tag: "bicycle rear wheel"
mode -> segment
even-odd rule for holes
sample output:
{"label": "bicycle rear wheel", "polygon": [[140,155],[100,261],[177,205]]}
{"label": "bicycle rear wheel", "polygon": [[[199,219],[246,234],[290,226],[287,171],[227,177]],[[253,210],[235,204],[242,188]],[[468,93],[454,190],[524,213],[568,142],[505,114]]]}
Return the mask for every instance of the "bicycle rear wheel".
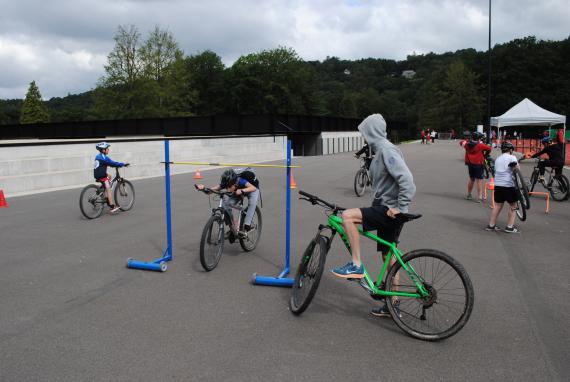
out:
{"label": "bicycle rear wheel", "polygon": [[[412,277],[398,261],[391,268],[386,279],[386,290],[413,293],[419,292],[412,278],[417,278],[428,291],[429,295],[424,298],[410,298],[406,297],[386,298],[388,308],[396,324],[405,332],[413,337],[428,341],[435,341],[444,339],[454,335],[465,326],[472,312],[474,301],[474,291],[470,278],[462,265],[450,256],[442,252],[428,249],[422,249],[413,251],[403,256],[403,261],[410,270]],[[399,302],[397,313],[394,305],[397,298]]]}
{"label": "bicycle rear wheel", "polygon": [[92,184],[83,188],[80,195],[79,205],[82,213],[85,217],[89,219],[93,219],[98,218],[102,214],[104,207],[105,202],[104,191],[97,185]]}
{"label": "bicycle rear wheel", "polygon": [[323,272],[327,254],[329,247],[328,238],[321,235],[310,242],[303,255],[296,274],[292,288],[290,300],[290,309],[293,314],[298,315],[302,314],[310,304],[316,292]]}
{"label": "bicycle rear wheel", "polygon": [[[258,206],[256,206],[254,215],[252,221],[250,225],[250,230],[247,232],[245,237],[240,237],[239,239],[240,245],[244,251],[248,252],[254,250],[259,242],[261,237],[262,227],[262,219],[261,212]],[[244,231],[244,221],[246,212],[242,211],[240,231]]]}
{"label": "bicycle rear wheel", "polygon": [[224,238],[224,230],[225,228],[223,218],[220,214],[215,214],[210,217],[203,230],[200,245],[200,262],[205,271],[210,271],[214,269],[220,261],[223,252]]}
{"label": "bicycle rear wheel", "polygon": [[365,191],[366,187],[368,183],[368,176],[366,171],[364,168],[360,168],[362,169],[359,169],[355,176],[354,183],[354,190],[357,196],[359,197],[363,195]]}
{"label": "bicycle rear wheel", "polygon": [[121,211],[128,211],[133,207],[135,199],[135,193],[134,186],[127,180],[123,179],[117,182],[114,192],[115,203],[120,206]]}
{"label": "bicycle rear wheel", "polygon": [[552,198],[557,201],[563,201],[567,199],[569,192],[569,186],[570,188],[569,182],[565,175],[557,175],[553,177],[549,190]]}

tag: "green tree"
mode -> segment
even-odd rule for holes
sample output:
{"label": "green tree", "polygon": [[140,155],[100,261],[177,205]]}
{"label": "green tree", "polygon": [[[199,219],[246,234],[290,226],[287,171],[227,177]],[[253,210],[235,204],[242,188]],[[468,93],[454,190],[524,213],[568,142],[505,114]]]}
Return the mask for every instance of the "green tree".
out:
{"label": "green tree", "polygon": [[42,123],[46,123],[50,121],[50,117],[49,110],[43,102],[39,89],[34,81],[32,81],[27,92],[22,108],[20,118],[20,124]]}
{"label": "green tree", "polygon": [[230,99],[231,111],[243,114],[267,113],[282,114],[311,114],[321,106],[316,98],[317,86],[312,68],[301,60],[295,51],[289,48],[281,47],[276,49],[240,57],[230,69],[229,77]]}
{"label": "green tree", "polygon": [[186,59],[187,70],[191,73],[190,83],[192,91],[196,91],[197,95],[196,113],[199,115],[214,115],[225,111],[226,92],[225,75],[224,73],[225,67],[220,56],[210,50],[206,50],[196,55],[191,56]]}
{"label": "green tree", "polygon": [[482,99],[479,94],[479,90],[476,84],[477,76],[465,66],[462,61],[457,61],[450,64],[447,69],[441,92],[442,120],[443,126],[439,129],[446,130],[452,128],[456,128],[462,131],[463,129],[473,127],[481,118]]}

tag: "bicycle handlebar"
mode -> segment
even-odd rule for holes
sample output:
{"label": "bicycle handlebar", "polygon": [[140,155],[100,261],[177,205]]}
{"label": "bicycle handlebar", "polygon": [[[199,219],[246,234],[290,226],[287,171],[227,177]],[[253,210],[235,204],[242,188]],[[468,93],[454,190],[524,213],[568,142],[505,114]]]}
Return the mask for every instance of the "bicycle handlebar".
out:
{"label": "bicycle handlebar", "polygon": [[[300,199],[309,201],[314,205],[318,204],[323,205],[329,208],[335,212],[341,212],[347,209],[330,203],[323,200],[316,196],[303,191],[299,189],[299,194],[305,197]],[[399,214],[395,215],[394,219],[401,223],[403,223],[420,218],[423,215],[419,214],[413,214],[400,212]]]}
{"label": "bicycle handlebar", "polygon": [[214,190],[210,188],[205,187],[204,189],[199,189],[197,185],[195,183],[194,186],[196,189],[197,190],[206,194],[214,193],[215,194],[223,196],[226,195],[231,195],[234,193],[232,192],[226,191],[222,191]]}

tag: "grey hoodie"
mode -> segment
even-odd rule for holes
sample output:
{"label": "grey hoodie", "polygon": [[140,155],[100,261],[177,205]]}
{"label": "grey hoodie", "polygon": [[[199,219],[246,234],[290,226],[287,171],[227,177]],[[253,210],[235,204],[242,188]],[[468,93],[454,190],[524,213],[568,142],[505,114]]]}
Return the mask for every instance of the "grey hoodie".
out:
{"label": "grey hoodie", "polygon": [[370,171],[373,182],[372,187],[373,191],[373,205],[383,205],[391,208],[395,208],[405,213],[415,194],[416,188],[413,181],[413,177],[404,160],[402,152],[386,138],[386,122],[381,114],[372,114],[363,120],[363,121],[358,127],[359,131],[375,152],[376,156],[373,160],[370,167]]}

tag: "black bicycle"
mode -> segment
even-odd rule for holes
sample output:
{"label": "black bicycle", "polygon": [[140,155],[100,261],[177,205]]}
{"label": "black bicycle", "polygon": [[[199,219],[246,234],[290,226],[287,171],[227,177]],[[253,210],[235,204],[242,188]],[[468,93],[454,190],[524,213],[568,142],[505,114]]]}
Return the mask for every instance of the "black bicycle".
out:
{"label": "black bicycle", "polygon": [[[90,184],[83,188],[80,195],[79,204],[82,214],[89,219],[94,219],[100,217],[103,212],[105,206],[108,202],[104,187],[100,184]],[[135,197],[135,192],[133,184],[121,176],[118,167],[115,167],[116,173],[114,177],[111,181],[111,187],[113,194],[115,203],[119,206],[122,211],[127,211],[133,208]]]}
{"label": "black bicycle", "polygon": [[528,183],[528,188],[532,193],[537,183],[543,184],[541,185],[548,190],[553,200],[558,201],[563,201],[568,199],[570,195],[570,184],[568,178],[562,173],[562,169],[550,168],[545,168],[545,177],[540,179],[539,172],[539,168],[538,164],[541,160],[538,160]]}
{"label": "black bicycle", "polygon": [[[259,242],[262,230],[262,219],[260,207],[256,206],[253,218],[248,231],[244,230],[244,222],[247,210],[249,206],[244,206],[243,200],[248,198],[241,198],[237,205],[226,208],[223,207],[224,197],[230,197],[234,193],[225,191],[218,191],[207,188],[201,190],[195,185],[196,189],[216,199],[219,201],[218,206],[213,209],[211,204],[212,198],[209,199],[212,213],[203,230],[200,243],[200,262],[205,271],[211,271],[218,265],[223,253],[224,242],[228,240],[231,244],[238,240],[243,250],[247,252],[253,251]],[[233,221],[230,209],[234,209],[239,212],[237,221]]]}
{"label": "black bicycle", "polygon": [[494,161],[489,154],[490,153],[486,153],[484,156],[484,173],[485,179],[494,178],[495,176],[495,168]]}
{"label": "black bicycle", "polygon": [[355,176],[354,183],[354,190],[357,196],[360,197],[364,194],[367,187],[371,187],[372,181],[369,170],[367,166],[367,158],[361,158],[361,163],[360,167]]}

